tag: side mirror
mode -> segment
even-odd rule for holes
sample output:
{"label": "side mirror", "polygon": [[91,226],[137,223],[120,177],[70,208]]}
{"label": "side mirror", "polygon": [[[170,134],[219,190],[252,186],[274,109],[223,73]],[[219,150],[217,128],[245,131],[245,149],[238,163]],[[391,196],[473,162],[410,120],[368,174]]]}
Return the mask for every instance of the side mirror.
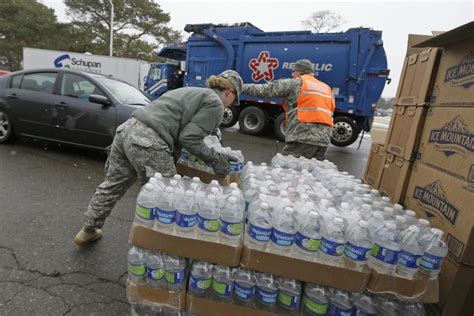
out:
{"label": "side mirror", "polygon": [[106,106],[111,105],[111,104],[110,100],[106,97],[101,95],[95,95],[93,94],[89,96],[89,102],[101,104]]}

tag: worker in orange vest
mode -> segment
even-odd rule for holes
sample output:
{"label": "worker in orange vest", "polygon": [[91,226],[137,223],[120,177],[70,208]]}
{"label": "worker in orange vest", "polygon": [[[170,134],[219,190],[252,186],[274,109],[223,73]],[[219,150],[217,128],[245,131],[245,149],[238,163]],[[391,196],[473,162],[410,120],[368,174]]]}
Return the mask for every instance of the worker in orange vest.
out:
{"label": "worker in orange vest", "polygon": [[286,132],[285,145],[281,153],[285,155],[292,155],[296,157],[302,156],[309,159],[314,158],[319,160],[323,160],[332,135],[333,119],[333,114],[335,107],[335,100],[331,87],[315,78],[314,70],[314,66],[308,59],[300,59],[294,65],[292,75],[293,79],[282,79],[264,84],[244,84],[242,94],[258,97],[267,98],[282,98],[287,107],[287,127]]}

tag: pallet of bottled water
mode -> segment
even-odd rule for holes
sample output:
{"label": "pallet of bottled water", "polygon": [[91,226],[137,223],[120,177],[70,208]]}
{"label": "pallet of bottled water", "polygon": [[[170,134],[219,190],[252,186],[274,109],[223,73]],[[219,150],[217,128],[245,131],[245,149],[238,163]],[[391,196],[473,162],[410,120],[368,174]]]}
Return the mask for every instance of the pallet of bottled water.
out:
{"label": "pallet of bottled water", "polygon": [[190,178],[176,175],[172,178],[166,178],[157,172],[143,187],[138,195],[134,223],[130,233],[129,240],[131,244],[145,248],[157,250],[175,254],[184,257],[231,265],[238,265],[240,261],[244,223],[245,204],[242,193],[237,184],[233,183],[227,186],[221,186],[215,179],[208,184],[202,183],[198,177]]}

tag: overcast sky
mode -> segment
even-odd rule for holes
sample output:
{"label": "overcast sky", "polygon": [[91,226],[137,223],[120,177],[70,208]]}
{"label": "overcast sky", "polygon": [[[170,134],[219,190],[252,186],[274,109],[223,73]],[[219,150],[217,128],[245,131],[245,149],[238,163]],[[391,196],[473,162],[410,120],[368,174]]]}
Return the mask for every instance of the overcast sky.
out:
{"label": "overcast sky", "polygon": [[[299,30],[303,29],[301,21],[310,16],[312,12],[323,10],[331,10],[341,15],[347,22],[341,27],[345,32],[348,28],[363,26],[383,31],[382,36],[388,60],[388,66],[391,71],[392,84],[386,86],[382,95],[386,97],[391,97],[395,95],[406,49],[407,38],[408,34],[423,34],[430,35],[432,31],[446,31],[474,20],[474,1],[412,1],[408,2],[396,1],[343,1],[292,1],[242,0],[237,2],[231,1],[164,1],[157,1],[165,12],[169,13],[171,17],[170,26],[181,31],[187,23],[227,23],[250,22],[264,31],[278,31]],[[54,8],[59,20],[66,20],[64,4],[59,0],[44,0],[39,1],[50,7]]]}

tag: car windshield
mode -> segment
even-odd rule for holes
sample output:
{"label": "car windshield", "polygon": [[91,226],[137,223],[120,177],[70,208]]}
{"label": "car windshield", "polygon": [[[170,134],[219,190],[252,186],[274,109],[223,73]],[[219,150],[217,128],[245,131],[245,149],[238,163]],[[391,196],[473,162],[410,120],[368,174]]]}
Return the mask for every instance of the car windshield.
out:
{"label": "car windshield", "polygon": [[132,105],[146,105],[150,103],[150,99],[144,94],[140,91],[134,87],[126,83],[119,81],[107,78],[100,77],[102,78],[97,78],[98,81],[105,85],[108,90],[122,103]]}

